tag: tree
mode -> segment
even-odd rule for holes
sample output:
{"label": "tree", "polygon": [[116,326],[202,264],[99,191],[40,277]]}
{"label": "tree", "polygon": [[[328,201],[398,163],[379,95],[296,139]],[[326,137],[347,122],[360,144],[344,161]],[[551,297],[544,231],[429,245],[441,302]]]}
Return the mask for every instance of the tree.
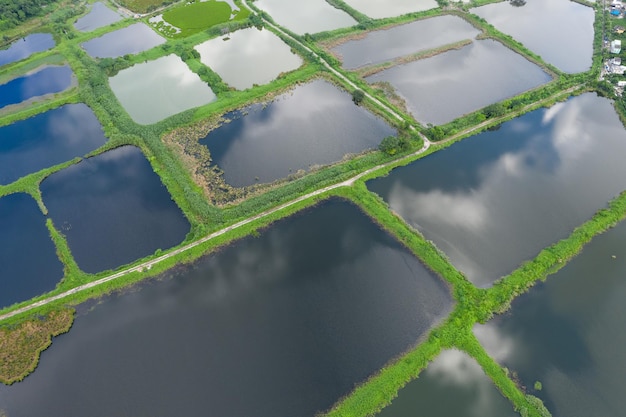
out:
{"label": "tree", "polygon": [[506,109],[505,108],[501,103],[497,103],[488,106],[484,108],[482,112],[485,116],[485,117],[489,119],[490,118],[499,117],[505,114]]}
{"label": "tree", "polygon": [[362,102],[365,96],[365,92],[364,94],[363,90],[357,89],[353,91],[352,96],[353,102],[358,105]]}
{"label": "tree", "polygon": [[409,139],[404,136],[396,137],[398,136],[386,136],[381,142],[378,149],[390,155],[395,155],[396,153],[404,151],[408,149],[410,145]]}

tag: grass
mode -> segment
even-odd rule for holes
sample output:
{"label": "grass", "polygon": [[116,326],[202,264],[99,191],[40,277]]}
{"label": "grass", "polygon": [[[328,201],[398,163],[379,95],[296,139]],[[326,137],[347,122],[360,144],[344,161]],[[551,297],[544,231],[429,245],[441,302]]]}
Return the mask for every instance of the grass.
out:
{"label": "grass", "polygon": [[249,15],[249,11],[243,7],[231,20],[232,9],[227,3],[220,1],[212,0],[210,1],[193,3],[173,8],[163,13],[163,20],[173,26],[179,28],[181,32],[170,36],[175,38],[188,36],[202,31],[219,24],[225,23],[232,20],[245,20]]}
{"label": "grass", "polygon": [[119,3],[123,6],[134,12],[139,13],[146,13],[155,10],[160,7],[171,3],[174,1],[162,0],[119,0]]}
{"label": "grass", "polygon": [[22,380],[36,368],[39,359],[40,353],[51,345],[53,337],[69,331],[73,322],[73,310],[66,309],[48,314],[47,318],[29,320],[11,329],[0,329],[0,382],[8,385]]}

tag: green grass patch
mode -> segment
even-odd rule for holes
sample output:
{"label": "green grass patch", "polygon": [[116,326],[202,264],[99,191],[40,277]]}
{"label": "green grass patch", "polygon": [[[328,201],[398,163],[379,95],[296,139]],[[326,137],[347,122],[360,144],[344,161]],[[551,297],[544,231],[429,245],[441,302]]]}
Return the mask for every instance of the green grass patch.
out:
{"label": "green grass patch", "polygon": [[174,2],[170,0],[120,0],[119,3],[123,6],[134,12],[139,13],[147,13],[155,10],[160,7],[165,6]]}
{"label": "green grass patch", "polygon": [[52,337],[69,331],[73,322],[73,310],[65,309],[51,313],[44,319],[35,318],[11,329],[0,329],[0,382],[8,385],[22,380],[37,367],[40,353],[52,344]]}
{"label": "green grass patch", "polygon": [[242,20],[247,18],[249,14],[248,10],[243,8],[232,17],[233,11],[227,3],[220,1],[213,0],[209,1],[192,3],[171,9],[163,13],[163,20],[176,28],[180,29],[179,33],[171,33],[163,28],[164,34],[173,37],[185,37],[207,29],[219,24],[225,23],[232,20]]}

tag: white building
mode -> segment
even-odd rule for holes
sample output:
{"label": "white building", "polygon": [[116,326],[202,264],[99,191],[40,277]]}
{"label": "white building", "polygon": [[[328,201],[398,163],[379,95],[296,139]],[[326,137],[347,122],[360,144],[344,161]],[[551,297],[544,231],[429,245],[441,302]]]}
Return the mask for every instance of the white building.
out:
{"label": "white building", "polygon": [[621,40],[613,40],[610,45],[610,52],[615,54],[619,54],[621,51]]}

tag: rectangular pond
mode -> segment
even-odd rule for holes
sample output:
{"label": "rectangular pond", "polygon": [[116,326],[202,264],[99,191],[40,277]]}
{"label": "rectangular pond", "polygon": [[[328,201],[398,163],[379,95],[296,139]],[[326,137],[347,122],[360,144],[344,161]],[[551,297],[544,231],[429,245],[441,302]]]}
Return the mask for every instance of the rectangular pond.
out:
{"label": "rectangular pond", "polygon": [[66,236],[69,247],[79,267],[86,272],[93,273],[115,268],[151,254],[158,249],[167,249],[182,242],[190,229],[189,223],[141,151],[136,147],[124,146],[84,160],[46,178],[40,185],[43,200],[56,227]]}
{"label": "rectangular pond", "polygon": [[69,66],[48,66],[36,70],[26,75],[14,79],[4,84],[0,85],[0,108],[10,105],[17,104],[40,96],[62,92],[70,87],[75,80],[74,74]]}
{"label": "rectangular pond", "polygon": [[507,1],[489,4],[481,7],[470,9],[471,12],[481,17],[501,31],[511,36],[520,42],[530,50],[540,56],[547,62],[568,73],[584,72],[590,69],[592,62],[594,30],[593,26],[595,15],[593,8],[568,0],[527,0],[525,5],[517,8]]}
{"label": "rectangular pond", "polygon": [[419,416],[438,417],[519,417],[512,405],[497,389],[490,378],[486,376],[478,363],[471,357],[465,353],[457,350],[445,350],[415,379],[398,392],[398,397],[378,414],[377,417]]}
{"label": "rectangular pond", "polygon": [[254,4],[256,7],[268,13],[276,23],[283,26],[294,33],[300,35],[309,34],[357,25],[358,22],[342,10],[335,8],[324,0],[256,0]]}
{"label": "rectangular pond", "polygon": [[90,108],[83,104],[70,104],[6,126],[0,127],[0,186],[13,182],[21,177],[84,155],[103,145],[107,140],[103,133],[102,127]]}
{"label": "rectangular pond", "polygon": [[438,4],[436,0],[343,0],[350,6],[369,17],[376,19],[394,17],[413,12],[417,12],[437,8]]}
{"label": "rectangular pond", "polygon": [[413,346],[435,324],[450,312],[452,301],[447,287],[391,236],[385,233],[356,207],[341,200],[330,200],[302,213],[280,221],[255,237],[248,237],[188,265],[180,267],[124,293],[109,296],[81,307],[71,332],[56,339],[42,355],[38,369],[25,380],[10,387],[0,386],[0,404],[10,417],[45,415],[51,417],[92,416],[202,416],[275,417],[312,416],[326,409],[400,353]]}
{"label": "rectangular pond", "polygon": [[63,266],[56,254],[56,250],[45,223],[45,219],[36,202],[30,195],[19,193],[0,197],[0,254],[0,308],[8,306],[17,302],[24,301],[53,289],[63,276]]}
{"label": "rectangular pond", "polygon": [[12,43],[5,49],[0,49],[0,66],[19,61],[26,58],[35,53],[44,51],[52,48],[56,45],[51,33],[36,33],[35,34],[31,34]]}
{"label": "rectangular pond", "polygon": [[102,27],[107,26],[120,20],[123,18],[120,14],[106,6],[103,2],[96,2],[91,7],[89,12],[85,15],[79,18],[74,24],[75,29],[81,32],[89,32]]}
{"label": "rectangular pond", "polygon": [[409,112],[421,123],[438,125],[447,123],[463,115],[544,84],[551,80],[550,76],[539,67],[498,42],[490,39],[476,41],[457,50],[451,50],[432,57],[393,67],[366,78],[369,83],[389,82],[406,102]]}
{"label": "rectangular pond", "polygon": [[269,30],[259,30],[253,27],[234,32],[228,35],[229,39],[225,41],[220,37],[209,40],[195,47],[200,54],[202,63],[211,68],[228,84],[239,90],[243,90],[258,85],[266,84],[273,80],[281,74],[299,68],[303,62],[301,58],[292,52],[290,47],[277,36]]}
{"label": "rectangular pond", "polygon": [[624,376],[626,372],[626,285],[626,223],[622,222],[616,228],[594,238],[579,255],[561,270],[514,301],[509,312],[475,328],[475,333],[490,354],[499,362],[517,375],[519,382],[529,392],[541,398],[554,417],[623,416],[626,409],[626,397],[624,393]]}
{"label": "rectangular pond", "polygon": [[475,38],[480,32],[467,22],[458,16],[446,15],[420,20],[386,29],[370,32],[362,38],[347,41],[333,48],[332,52],[341,59],[344,68],[353,69],[367,65],[378,64],[404,56],[436,48],[463,40]]}
{"label": "rectangular pond", "polygon": [[396,134],[395,130],[380,118],[353,103],[350,94],[325,81],[315,80],[280,96],[268,104],[256,104],[224,117],[234,119],[211,132],[199,142],[209,148],[213,162],[223,170],[226,183],[238,187],[272,181],[285,177],[301,169],[306,169],[315,164],[326,164],[341,160],[344,155],[377,147],[384,137]]}
{"label": "rectangular pond", "polygon": [[418,229],[448,255],[452,263],[474,283],[481,287],[489,286],[498,278],[509,273],[524,261],[531,259],[543,248],[569,235],[574,228],[590,218],[610,200],[626,188],[626,133],[609,100],[587,93],[546,109],[540,109],[503,124],[497,130],[481,133],[404,167],[393,170],[389,176],[368,182],[368,188],[382,196],[396,213]]}
{"label": "rectangular pond", "polygon": [[137,64],[120,72],[109,80],[110,87],[124,108],[135,122],[145,125],[155,123],[180,112],[206,104],[216,100],[216,96],[208,85],[202,81],[198,75],[192,72],[186,64],[176,55],[172,54],[141,64]]}
{"label": "rectangular pond", "polygon": [[130,54],[136,54],[165,43],[165,39],[160,36],[148,26],[143,23],[136,23],[127,27],[106,34],[83,43],[81,45],[91,57],[98,58],[115,58]]}

